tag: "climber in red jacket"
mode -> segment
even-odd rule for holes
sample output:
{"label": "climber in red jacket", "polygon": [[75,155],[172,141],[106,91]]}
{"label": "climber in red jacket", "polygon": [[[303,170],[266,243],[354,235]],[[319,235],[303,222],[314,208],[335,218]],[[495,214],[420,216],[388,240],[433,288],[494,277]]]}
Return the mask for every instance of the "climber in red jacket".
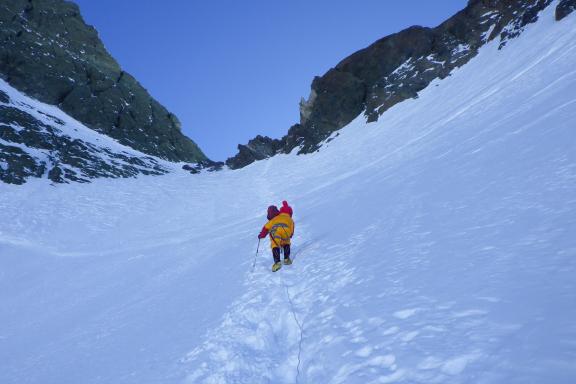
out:
{"label": "climber in red jacket", "polygon": [[280,257],[281,248],[284,253],[284,264],[289,265],[292,263],[290,256],[290,247],[291,241],[294,231],[294,223],[291,217],[293,211],[286,201],[283,201],[283,205],[279,212],[276,206],[272,206],[268,207],[267,217],[269,221],[264,226],[258,237],[260,239],[264,239],[269,233],[270,237],[270,243],[274,260],[274,264],[271,271],[275,272],[281,268]]}

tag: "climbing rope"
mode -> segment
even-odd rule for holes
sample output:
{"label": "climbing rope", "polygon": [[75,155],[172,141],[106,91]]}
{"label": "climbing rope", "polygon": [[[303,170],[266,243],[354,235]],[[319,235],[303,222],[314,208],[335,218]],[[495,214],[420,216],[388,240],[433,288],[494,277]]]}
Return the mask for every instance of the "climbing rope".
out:
{"label": "climbing rope", "polygon": [[[300,371],[303,334],[304,332],[303,327],[296,315],[295,307],[292,299],[290,295],[288,287],[285,282],[282,273],[280,276],[283,287],[284,286],[292,315],[299,329],[300,334],[299,336],[297,361],[297,367],[296,384],[300,383],[299,382]],[[284,253],[283,247],[280,247],[272,235],[271,238],[272,240],[278,248],[280,252]],[[292,256],[295,257],[298,253]]]}
{"label": "climbing rope", "polygon": [[290,310],[297,325],[299,329],[300,333],[299,337],[297,363],[297,368],[296,383],[298,384],[299,382],[300,371],[301,359],[303,336],[304,331],[302,325],[296,316],[295,307],[289,292],[288,286],[286,284],[282,275],[281,276],[282,283],[285,289],[289,304],[290,304]]}

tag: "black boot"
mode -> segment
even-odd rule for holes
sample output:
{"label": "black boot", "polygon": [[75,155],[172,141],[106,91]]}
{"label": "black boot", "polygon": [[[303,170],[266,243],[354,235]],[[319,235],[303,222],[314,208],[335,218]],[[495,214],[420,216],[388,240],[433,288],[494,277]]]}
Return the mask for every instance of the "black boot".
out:
{"label": "black boot", "polygon": [[273,258],[275,263],[280,263],[280,248],[276,247],[272,249]]}
{"label": "black boot", "polygon": [[292,260],[290,258],[290,245],[285,245],[283,246],[284,260],[284,264],[286,265],[290,265],[292,264]]}

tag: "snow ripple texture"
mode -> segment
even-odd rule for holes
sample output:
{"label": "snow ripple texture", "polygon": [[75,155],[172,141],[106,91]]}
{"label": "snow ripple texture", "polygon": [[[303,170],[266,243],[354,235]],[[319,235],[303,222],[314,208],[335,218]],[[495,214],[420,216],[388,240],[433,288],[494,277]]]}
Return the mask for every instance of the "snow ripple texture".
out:
{"label": "snow ripple texture", "polygon": [[[133,180],[98,180],[89,185],[50,186],[40,179],[21,187],[0,185],[0,383],[406,383],[576,383],[576,139],[576,16],[555,23],[552,6],[520,36],[500,51],[490,43],[470,63],[420,93],[419,98],[398,104],[371,125],[359,117],[319,152],[307,156],[281,155],[240,170],[190,175],[178,171],[166,176]],[[264,243],[251,274],[257,234],[264,221],[266,206],[287,199],[296,211],[295,262],[272,275],[270,250]]]}

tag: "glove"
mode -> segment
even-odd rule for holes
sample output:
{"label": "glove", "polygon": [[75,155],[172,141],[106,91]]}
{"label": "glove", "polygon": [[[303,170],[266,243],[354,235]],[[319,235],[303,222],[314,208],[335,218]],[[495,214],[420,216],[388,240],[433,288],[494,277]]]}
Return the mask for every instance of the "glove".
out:
{"label": "glove", "polygon": [[266,237],[268,233],[268,229],[267,231],[266,227],[263,227],[261,231],[258,236],[258,239],[262,239]]}

